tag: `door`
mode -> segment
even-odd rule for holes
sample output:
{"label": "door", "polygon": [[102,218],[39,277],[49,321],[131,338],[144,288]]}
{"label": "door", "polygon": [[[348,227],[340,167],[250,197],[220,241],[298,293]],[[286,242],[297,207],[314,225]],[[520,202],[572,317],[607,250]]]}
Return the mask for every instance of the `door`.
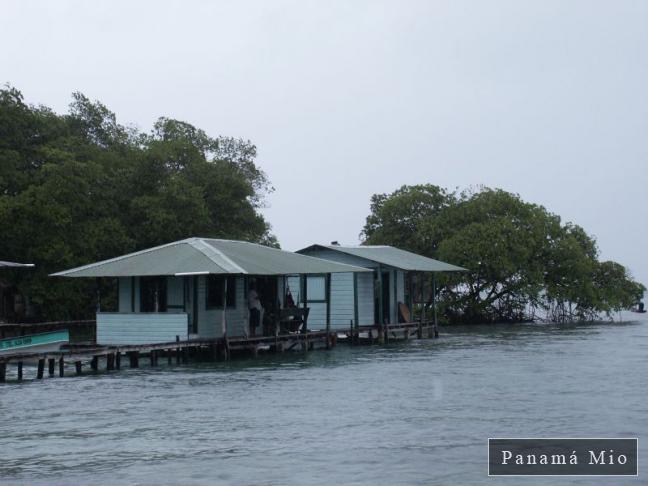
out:
{"label": "door", "polygon": [[[383,271],[382,273],[374,272],[374,290],[375,288],[374,310],[375,322],[379,324],[391,323],[390,317],[391,313],[390,296],[390,273],[387,271]],[[381,310],[381,303],[382,305],[382,323],[380,322]],[[380,274],[382,277],[382,282],[378,279]]]}

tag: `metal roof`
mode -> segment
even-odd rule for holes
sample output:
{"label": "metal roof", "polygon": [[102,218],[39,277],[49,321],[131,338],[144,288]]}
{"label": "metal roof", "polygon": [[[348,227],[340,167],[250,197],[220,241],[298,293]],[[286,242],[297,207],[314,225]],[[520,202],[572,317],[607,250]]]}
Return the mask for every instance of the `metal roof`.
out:
{"label": "metal roof", "polygon": [[353,246],[329,245],[320,245],[316,244],[298,251],[300,253],[313,249],[327,249],[351,255],[382,264],[408,271],[440,272],[461,271],[467,271],[464,268],[420,255],[390,246],[373,246],[369,245]]}
{"label": "metal roof", "polygon": [[365,268],[338,263],[285,251],[253,243],[238,241],[201,238],[189,238],[171,243],[53,274],[53,276],[80,277],[117,277],[195,274],[228,274],[279,275],[354,272],[367,272]]}
{"label": "metal roof", "polygon": [[0,261],[0,268],[10,268],[21,267],[19,268],[28,267],[34,267],[35,265],[31,263],[26,263],[28,264],[22,263],[18,263],[6,261]]}

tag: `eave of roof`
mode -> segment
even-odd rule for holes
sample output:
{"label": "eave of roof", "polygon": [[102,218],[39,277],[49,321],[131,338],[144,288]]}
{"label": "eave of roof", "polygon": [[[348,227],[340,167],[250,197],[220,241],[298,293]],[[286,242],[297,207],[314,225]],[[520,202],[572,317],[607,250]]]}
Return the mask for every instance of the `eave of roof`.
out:
{"label": "eave of roof", "polygon": [[26,268],[24,267],[30,268],[35,266],[35,264],[31,263],[20,263],[5,261],[0,261],[0,268]]}

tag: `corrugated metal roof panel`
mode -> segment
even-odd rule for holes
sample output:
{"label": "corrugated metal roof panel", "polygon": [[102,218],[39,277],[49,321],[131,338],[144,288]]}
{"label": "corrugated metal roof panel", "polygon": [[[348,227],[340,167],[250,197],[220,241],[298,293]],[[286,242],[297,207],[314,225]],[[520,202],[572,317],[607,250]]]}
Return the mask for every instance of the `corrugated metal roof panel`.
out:
{"label": "corrugated metal roof panel", "polygon": [[363,272],[368,269],[347,265],[276,249],[252,243],[237,241],[200,238],[190,238],[183,240],[60,272],[52,276],[83,277],[120,277],[187,274],[196,273],[227,274],[276,275],[318,273]]}
{"label": "corrugated metal roof panel", "polygon": [[457,271],[467,271],[464,268],[440,261],[436,260],[390,246],[352,246],[330,245],[313,245],[298,251],[305,252],[310,249],[317,248],[324,248],[348,254],[365,259],[404,270],[411,271],[442,272]]}

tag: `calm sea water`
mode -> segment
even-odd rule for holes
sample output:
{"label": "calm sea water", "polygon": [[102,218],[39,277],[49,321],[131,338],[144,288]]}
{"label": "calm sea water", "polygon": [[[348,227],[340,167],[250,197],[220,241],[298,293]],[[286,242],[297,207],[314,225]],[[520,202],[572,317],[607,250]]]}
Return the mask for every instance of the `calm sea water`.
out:
{"label": "calm sea water", "polygon": [[[487,478],[487,437],[510,436],[629,436],[648,437],[648,321],[644,321],[563,327],[531,325],[444,329],[440,340],[418,340],[383,347],[338,347],[334,350],[261,357],[251,360],[134,370],[0,386],[0,481],[4,484],[282,484],[522,484],[521,478]],[[647,479],[547,478],[523,479],[524,484],[638,484]],[[640,448],[640,474],[648,468],[646,456]]]}

